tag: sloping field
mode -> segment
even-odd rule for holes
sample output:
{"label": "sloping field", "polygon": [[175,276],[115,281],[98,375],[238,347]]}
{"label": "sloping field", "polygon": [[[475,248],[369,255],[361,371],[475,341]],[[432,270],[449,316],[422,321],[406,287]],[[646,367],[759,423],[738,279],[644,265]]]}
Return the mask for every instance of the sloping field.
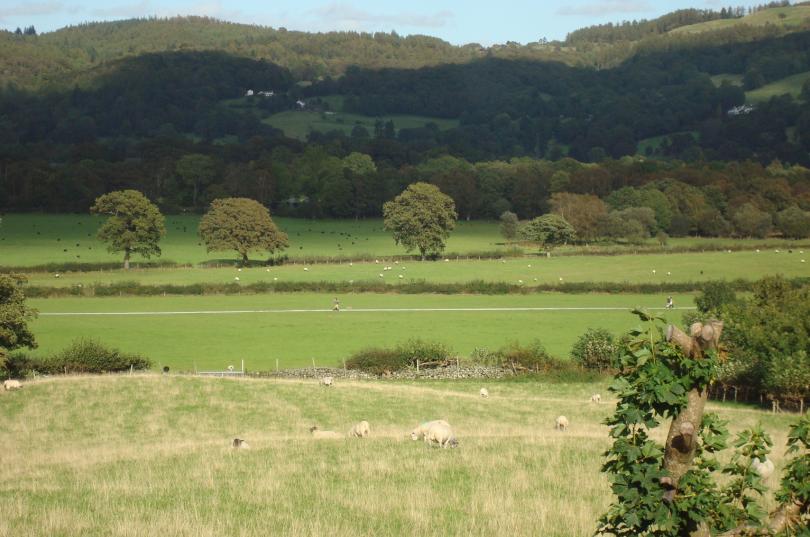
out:
{"label": "sloping field", "polygon": [[773,97],[788,94],[797,99],[801,94],[803,86],[806,82],[810,80],[810,71],[805,72],[790,76],[771,83],[752,91],[746,92],[746,98],[747,102],[755,103],[768,100]]}
{"label": "sloping field", "polygon": [[[334,388],[322,388],[314,382],[207,379],[182,377],[138,376],[68,378],[27,384],[21,391],[0,393],[0,436],[3,471],[0,475],[0,535],[97,536],[324,536],[390,535],[451,536],[534,535],[572,537],[592,535],[597,518],[610,502],[608,484],[599,470],[608,440],[606,427],[600,424],[614,405],[586,403],[590,394],[599,391],[607,397],[604,384],[555,385],[538,382],[489,382],[490,399],[478,398],[479,382],[438,383],[338,382]],[[735,430],[762,422],[775,439],[773,458],[780,472],[789,417],[725,405],[719,410]],[[405,436],[420,420],[449,419],[460,441],[458,449],[432,449]],[[311,425],[342,432],[363,418],[372,424],[369,439],[314,440],[307,431]],[[563,413],[572,424],[566,433],[553,431],[553,419]],[[228,446],[235,436],[248,440],[251,450],[234,451]],[[772,491],[779,483],[776,475],[766,482]]]}
{"label": "sloping field", "polygon": [[810,6],[803,5],[778,8],[773,8],[759,11],[741,18],[731,19],[720,19],[681,27],[671,30],[671,34],[698,33],[723,29],[742,24],[753,26],[761,26],[770,24],[787,27],[798,26],[806,22],[810,14]]}

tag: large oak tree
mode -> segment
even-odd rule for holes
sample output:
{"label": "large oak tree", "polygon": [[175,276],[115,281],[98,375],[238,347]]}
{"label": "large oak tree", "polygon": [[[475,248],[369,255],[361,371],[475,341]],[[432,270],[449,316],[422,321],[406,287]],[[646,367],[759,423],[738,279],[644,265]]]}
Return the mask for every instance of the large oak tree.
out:
{"label": "large oak tree", "polygon": [[248,256],[251,251],[259,250],[271,253],[289,246],[287,234],[280,230],[273,221],[267,208],[254,200],[246,198],[223,198],[214,200],[211,204],[209,210],[201,219],[198,230],[201,237],[205,243],[208,252],[217,251],[234,250],[239,253],[244,264],[249,262]]}
{"label": "large oak tree", "polygon": [[427,255],[441,254],[445,247],[445,242],[454,228],[457,218],[454,201],[433,185],[419,182],[411,185],[393,200],[385,203],[383,209],[385,229],[391,232],[396,243],[404,245],[408,252],[418,248],[423,261]]}
{"label": "large oak tree", "polygon": [[158,242],[165,234],[165,220],[158,208],[141,193],[135,190],[123,190],[109,193],[98,197],[90,212],[109,216],[97,233],[98,240],[108,243],[108,252],[124,252],[124,268],[129,270],[131,254],[136,253],[146,258],[162,255]]}

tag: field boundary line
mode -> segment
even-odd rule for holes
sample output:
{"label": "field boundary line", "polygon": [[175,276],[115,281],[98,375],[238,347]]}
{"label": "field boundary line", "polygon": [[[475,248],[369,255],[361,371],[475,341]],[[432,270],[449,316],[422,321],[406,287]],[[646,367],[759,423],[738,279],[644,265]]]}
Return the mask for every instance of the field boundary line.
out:
{"label": "field boundary line", "polygon": [[[493,307],[425,308],[367,308],[343,309],[338,313],[329,308],[319,309],[266,309],[244,310],[201,310],[179,311],[156,311],[102,312],[40,312],[39,316],[149,316],[200,315],[262,314],[285,313],[329,313],[335,315],[354,313],[399,313],[422,312],[523,312],[566,311],[630,311],[633,307]],[[694,310],[696,307],[677,307],[670,310]],[[645,308],[652,311],[664,311],[668,308],[660,307],[661,308]]]}

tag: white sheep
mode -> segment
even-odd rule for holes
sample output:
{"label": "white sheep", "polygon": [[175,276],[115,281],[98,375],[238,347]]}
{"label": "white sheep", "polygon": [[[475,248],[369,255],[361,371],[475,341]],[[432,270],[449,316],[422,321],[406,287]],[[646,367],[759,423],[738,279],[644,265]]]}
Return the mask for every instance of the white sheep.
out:
{"label": "white sheep", "polygon": [[235,282],[236,281],[240,281],[240,278],[237,276],[238,277],[234,277]]}
{"label": "white sheep", "polygon": [[310,428],[310,432],[314,438],[319,439],[339,439],[343,438],[343,434],[332,431],[326,431],[320,430],[317,426],[313,426]]}
{"label": "white sheep", "polygon": [[489,397],[489,393],[487,388],[483,387],[482,387],[479,392],[480,396],[483,398],[487,398]]}
{"label": "white sheep", "polygon": [[5,380],[3,384],[6,391],[17,390],[22,388],[22,385],[19,380],[11,379],[7,380]]}
{"label": "white sheep", "polygon": [[601,395],[597,393],[591,396],[590,401],[593,403],[601,403]]}
{"label": "white sheep", "polygon": [[766,479],[772,475],[774,471],[774,465],[772,461],[766,458],[762,463],[758,458],[754,458],[751,462],[751,466],[757,474],[759,474],[762,479]]}
{"label": "white sheep", "polygon": [[369,436],[370,432],[370,424],[364,420],[354,425],[353,425],[348,434],[348,436],[352,437],[356,437],[363,438]]}
{"label": "white sheep", "polygon": [[424,437],[424,442],[430,445],[435,444],[443,448],[452,447],[456,447],[458,443],[449,425],[440,423],[433,423],[427,430]]}
{"label": "white sheep", "polygon": [[432,421],[424,422],[420,424],[411,432],[411,436],[412,440],[416,440],[423,439],[426,433],[431,426],[435,424],[441,424],[449,427],[449,422],[442,420],[434,420]]}
{"label": "white sheep", "polygon": [[238,438],[234,438],[232,442],[232,447],[235,449],[250,449],[250,444],[249,446],[248,442],[243,439]]}
{"label": "white sheep", "polygon": [[329,376],[327,376],[320,379],[320,384],[326,387],[330,387],[333,386],[333,377]]}
{"label": "white sheep", "polygon": [[555,429],[563,431],[566,431],[569,425],[569,421],[565,416],[561,415],[556,418],[555,423]]}

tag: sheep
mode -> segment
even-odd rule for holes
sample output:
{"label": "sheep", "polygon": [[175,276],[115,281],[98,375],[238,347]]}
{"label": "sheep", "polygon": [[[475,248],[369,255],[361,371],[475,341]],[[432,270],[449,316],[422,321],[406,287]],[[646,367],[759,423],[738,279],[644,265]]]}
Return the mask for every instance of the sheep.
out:
{"label": "sheep", "polygon": [[483,387],[479,390],[479,393],[482,398],[487,398],[489,397],[489,393],[487,388]]}
{"label": "sheep", "polygon": [[759,458],[754,458],[751,462],[751,466],[756,473],[763,479],[767,479],[773,474],[774,470],[774,465],[772,461],[766,458],[762,463]]}
{"label": "sheep", "polygon": [[598,394],[593,394],[590,399],[591,402],[594,403],[601,403],[601,395],[597,393]]}
{"label": "sheep", "polygon": [[443,448],[458,446],[458,443],[449,425],[440,423],[434,423],[426,430],[424,437],[424,442],[431,445],[436,444]]}
{"label": "sheep", "polygon": [[326,387],[330,387],[333,386],[333,377],[329,376],[328,376],[321,378],[320,383],[320,384]]}
{"label": "sheep", "polygon": [[317,439],[339,439],[343,438],[343,434],[332,431],[325,431],[321,430],[316,426],[312,426],[309,430],[313,437]]}
{"label": "sheep", "polygon": [[17,390],[22,388],[22,385],[19,380],[11,379],[7,380],[5,380],[3,384],[6,391]]}
{"label": "sheep", "polygon": [[348,434],[348,436],[353,437],[363,438],[369,436],[370,432],[370,424],[364,420],[354,425],[353,425]]}
{"label": "sheep", "polygon": [[243,439],[238,438],[234,438],[232,442],[232,445],[233,449],[250,449],[250,445]]}
{"label": "sheep", "polygon": [[411,439],[415,441],[416,440],[423,439],[427,431],[432,425],[437,424],[441,424],[449,427],[449,422],[442,420],[434,420],[432,421],[424,422],[418,425],[411,433]]}
{"label": "sheep", "polygon": [[561,415],[556,418],[555,423],[555,429],[563,431],[566,431],[569,425],[569,421],[565,416]]}

